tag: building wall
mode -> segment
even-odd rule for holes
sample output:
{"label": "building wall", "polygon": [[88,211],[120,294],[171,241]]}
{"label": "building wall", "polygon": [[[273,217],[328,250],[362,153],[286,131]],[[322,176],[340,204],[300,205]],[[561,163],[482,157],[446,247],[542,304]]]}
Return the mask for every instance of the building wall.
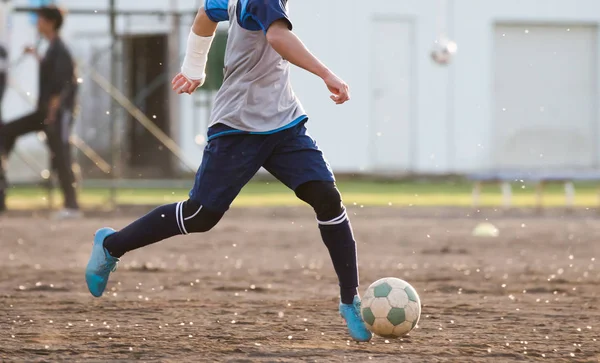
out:
{"label": "building wall", "polygon": [[[341,0],[306,0],[290,6],[298,35],[331,67],[353,87],[353,101],[341,108],[330,104],[326,92],[316,92],[323,87],[318,79],[294,72],[295,87],[313,118],[310,127],[336,168],[343,171],[372,170],[373,161],[369,159],[370,149],[377,140],[372,137],[379,131],[372,129],[373,101],[372,77],[373,61],[369,46],[374,18],[395,18],[412,23],[414,38],[412,53],[414,61],[411,90],[413,136],[416,140],[411,158],[412,171],[426,173],[466,172],[496,167],[494,147],[495,110],[503,106],[495,104],[494,67],[496,56],[494,40],[496,23],[547,24],[568,27],[583,23],[595,26],[600,21],[600,2],[593,0],[549,0],[544,2],[529,0],[460,0],[448,1],[446,22],[440,20],[440,0],[411,1],[407,0],[378,1],[378,9],[365,7],[364,2]],[[431,62],[428,55],[440,27],[447,22],[450,34],[458,44],[458,53],[451,66],[441,67]],[[594,47],[596,73],[589,74],[598,89],[598,47]],[[398,38],[392,34],[382,34],[392,45]],[[598,123],[598,102],[594,107],[594,123]]]}
{"label": "building wall", "polygon": [[[544,32],[540,39],[546,48],[565,49],[564,37],[552,37],[553,32],[584,26],[587,45],[596,43],[595,47],[579,47],[575,60],[564,57],[564,67],[570,68],[586,63],[586,70],[564,79],[589,79],[574,86],[586,101],[580,104],[587,110],[577,114],[579,135],[584,135],[587,147],[555,162],[544,160],[546,167],[597,167],[600,151],[597,138],[600,109],[598,102],[600,52],[598,26],[600,19],[600,3],[596,0],[547,0],[543,2],[531,0],[378,0],[377,7],[354,0],[290,0],[290,11],[295,30],[311,50],[352,86],[352,101],[343,107],[333,105],[321,80],[295,68],[292,75],[294,87],[310,116],[309,130],[325,151],[332,166],[339,172],[448,173],[462,173],[501,167],[531,167],[537,163],[532,155],[548,148],[562,129],[568,129],[569,117],[558,117],[559,110],[547,121],[561,126],[539,136],[544,138],[541,145],[522,151],[529,154],[527,163],[519,162],[523,153],[511,152],[510,135],[525,132],[520,127],[545,125],[546,117],[537,115],[530,117],[532,110],[507,109],[497,88],[497,66],[519,52],[519,46],[530,44],[520,37],[500,50],[498,37],[504,26]],[[201,161],[205,107],[198,106],[201,96],[177,99],[179,113],[174,136],[195,164]],[[68,19],[64,33],[81,59],[91,59],[92,49],[103,49],[109,44],[107,19],[100,16],[73,16]],[[445,27],[458,45],[458,53],[450,66],[442,67],[433,63],[429,57],[433,44]],[[520,104],[547,110],[550,105],[534,105],[560,97],[571,97],[573,93],[548,91],[548,83],[534,82],[529,78],[530,101],[526,92]],[[119,21],[119,32],[169,32],[169,21],[138,17]],[[145,1],[119,0],[120,9],[192,9],[187,1]],[[14,59],[24,43],[35,39],[27,17],[15,17],[11,46]],[[108,107],[108,100],[88,97],[88,108],[99,126],[79,131],[85,133],[104,133],[108,118],[101,110]],[[27,59],[12,73],[21,86],[35,95],[35,64]],[[8,116],[26,112],[26,104],[10,93],[3,107]],[[72,7],[106,8],[107,0],[63,0],[62,4]],[[191,17],[180,25],[179,47],[184,47]],[[502,112],[510,112],[510,132],[502,125]],[[509,86],[518,88],[527,77],[516,77]],[[538,57],[536,67],[555,69]],[[584,38],[568,38],[577,42]],[[533,139],[538,139],[534,127]],[[568,142],[560,146],[569,149]],[[25,5],[25,0],[15,4]]]}

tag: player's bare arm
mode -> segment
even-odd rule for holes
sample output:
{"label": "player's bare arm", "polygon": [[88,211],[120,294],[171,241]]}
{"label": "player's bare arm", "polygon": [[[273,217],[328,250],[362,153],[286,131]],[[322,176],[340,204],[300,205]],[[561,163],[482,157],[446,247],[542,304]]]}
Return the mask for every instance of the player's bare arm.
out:
{"label": "player's bare arm", "polygon": [[285,59],[293,64],[310,72],[323,79],[329,90],[332,94],[331,99],[337,104],[342,104],[350,99],[349,86],[324,65],[321,61],[310,52],[299,38],[290,30],[288,21],[284,19],[280,19],[272,24],[269,28],[266,34],[268,41],[275,51],[276,51]]}
{"label": "player's bare arm", "polygon": [[191,30],[188,39],[186,54],[181,72],[176,75],[172,81],[172,86],[173,90],[180,94],[186,93],[191,94],[204,83],[206,77],[205,70],[208,55],[217,27],[217,23],[212,21],[207,15],[203,7],[199,9],[196,16]]}

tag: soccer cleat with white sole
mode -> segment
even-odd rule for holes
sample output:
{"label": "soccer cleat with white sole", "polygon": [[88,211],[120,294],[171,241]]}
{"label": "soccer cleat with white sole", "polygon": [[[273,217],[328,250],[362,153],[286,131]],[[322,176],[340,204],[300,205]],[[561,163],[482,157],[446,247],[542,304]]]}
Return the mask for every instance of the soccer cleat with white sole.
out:
{"label": "soccer cleat with white sole", "polygon": [[108,251],[104,248],[104,240],[109,236],[115,233],[115,230],[108,228],[104,228],[97,231],[94,237],[92,252],[86,270],[85,276],[87,285],[90,292],[94,297],[98,297],[102,296],[108,281],[110,273],[116,271],[119,259],[111,256]]}
{"label": "soccer cleat with white sole", "polygon": [[372,337],[372,333],[368,330],[362,318],[361,313],[361,301],[359,297],[355,296],[353,304],[346,304],[340,303],[339,308],[340,314],[345,321],[347,325],[349,333],[353,340],[360,342],[366,342],[370,341]]}

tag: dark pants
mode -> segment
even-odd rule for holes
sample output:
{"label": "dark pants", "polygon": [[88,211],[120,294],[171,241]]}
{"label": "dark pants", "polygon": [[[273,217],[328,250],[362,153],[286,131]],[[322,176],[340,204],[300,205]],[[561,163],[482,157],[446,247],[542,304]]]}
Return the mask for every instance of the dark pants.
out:
{"label": "dark pants", "polygon": [[[4,177],[4,173],[6,162],[4,158],[0,152],[0,212],[6,209],[5,200],[6,181]],[[1,103],[5,92],[7,76],[7,72],[0,72],[0,131],[3,124],[2,107]],[[5,53],[4,49],[0,47],[0,54]],[[0,148],[1,146],[1,139],[0,141]]]}
{"label": "dark pants", "polygon": [[[47,142],[51,155],[51,169],[57,172],[65,202],[65,208],[78,209],[75,185],[76,180],[72,168],[72,156],[69,138],[71,132],[73,116],[72,110],[63,110],[59,112],[54,123],[47,125],[44,123],[46,116],[46,112],[38,109],[37,111],[0,127],[0,144],[4,158],[7,158],[14,146],[17,138],[28,133],[33,132],[44,131],[47,137]],[[5,167],[0,167],[0,188],[6,187]]]}
{"label": "dark pants", "polygon": [[209,131],[209,141],[204,151],[202,163],[197,172],[194,186],[190,193],[190,198],[208,209],[220,212],[225,212],[241,190],[262,167],[291,189],[295,191],[299,186],[307,182],[314,181],[335,182],[334,174],[316,142],[307,132],[305,121],[285,130],[269,134],[222,134],[231,130],[219,132],[211,135],[215,127]]}
{"label": "dark pants", "polygon": [[[7,76],[6,72],[0,72],[0,104],[1,104],[5,92]],[[0,128],[4,120],[2,116],[2,109],[0,106]]]}

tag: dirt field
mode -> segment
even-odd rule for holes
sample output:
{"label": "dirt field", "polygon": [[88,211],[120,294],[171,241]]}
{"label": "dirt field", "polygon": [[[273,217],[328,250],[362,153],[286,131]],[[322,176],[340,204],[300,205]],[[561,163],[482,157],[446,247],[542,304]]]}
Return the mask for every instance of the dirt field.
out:
{"label": "dirt field", "polygon": [[[359,248],[362,289],[379,277],[396,276],[411,282],[420,293],[424,309],[418,328],[406,339],[390,341],[375,337],[370,344],[350,343],[337,312],[337,288],[333,270],[309,209],[234,209],[210,234],[181,237],[126,255],[102,299],[93,299],[86,290],[83,274],[95,229],[105,225],[120,227],[132,219],[133,213],[110,218],[97,215],[83,221],[55,223],[43,217],[8,216],[0,218],[0,362],[120,361],[209,362],[500,362],[528,361],[567,362],[600,362],[600,218],[587,210],[568,215],[559,211],[540,218],[524,212],[506,214],[490,211],[479,213],[463,210],[351,208]],[[471,229],[487,217],[500,228],[499,238],[472,238]]]}

